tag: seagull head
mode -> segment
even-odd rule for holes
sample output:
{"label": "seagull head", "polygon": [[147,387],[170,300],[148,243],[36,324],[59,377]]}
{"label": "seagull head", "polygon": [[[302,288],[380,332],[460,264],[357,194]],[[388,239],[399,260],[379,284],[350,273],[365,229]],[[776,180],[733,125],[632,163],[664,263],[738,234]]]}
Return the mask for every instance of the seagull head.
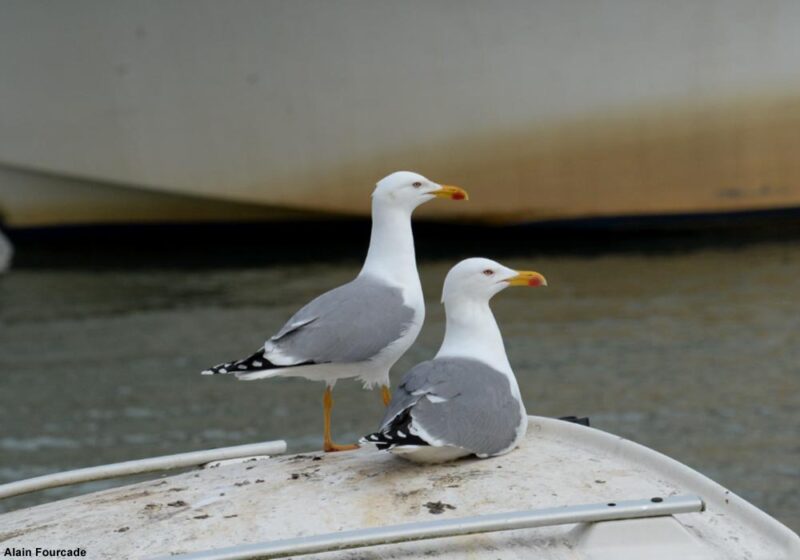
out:
{"label": "seagull head", "polygon": [[459,187],[438,184],[417,173],[405,171],[398,171],[385,177],[378,182],[372,195],[373,200],[412,211],[420,205],[435,198],[442,198],[454,200],[468,200],[468,193]]}
{"label": "seagull head", "polygon": [[484,258],[469,258],[458,263],[448,272],[444,284],[442,298],[443,302],[467,299],[475,301],[489,301],[493,296],[509,286],[525,286],[532,287],[547,286],[547,281],[542,274],[532,271],[519,271],[506,267],[495,261]]}

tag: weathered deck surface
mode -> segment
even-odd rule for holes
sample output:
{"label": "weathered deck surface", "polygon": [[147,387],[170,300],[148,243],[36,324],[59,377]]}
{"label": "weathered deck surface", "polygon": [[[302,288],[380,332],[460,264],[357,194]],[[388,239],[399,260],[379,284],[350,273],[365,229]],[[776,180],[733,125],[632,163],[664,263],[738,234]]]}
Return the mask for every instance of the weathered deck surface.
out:
{"label": "weathered deck surface", "polygon": [[[638,546],[664,543],[673,554],[686,558],[797,558],[800,553],[800,539],[786,528],[735,495],[688,468],[646,448],[604,432],[549,419],[532,416],[527,438],[519,449],[503,457],[421,467],[369,449],[330,455],[311,453],[223,465],[56,502],[0,516],[0,547],[86,548],[89,558],[144,558],[351,529],[479,514],[692,493],[700,496],[707,504],[706,512],[680,515],[673,519],[620,521],[612,523],[627,534],[649,535]],[[312,556],[328,558],[412,558],[432,556],[446,558],[607,558],[589,551],[602,545],[602,538],[583,526],[570,525],[477,536],[452,538]],[[652,557],[641,548],[629,551],[635,557]]]}

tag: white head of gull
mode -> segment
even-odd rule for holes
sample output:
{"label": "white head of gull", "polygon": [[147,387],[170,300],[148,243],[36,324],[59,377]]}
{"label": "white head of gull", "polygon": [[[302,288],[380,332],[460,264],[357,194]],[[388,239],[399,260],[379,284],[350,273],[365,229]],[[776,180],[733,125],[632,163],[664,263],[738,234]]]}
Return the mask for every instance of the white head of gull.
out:
{"label": "white head of gull", "polygon": [[507,357],[501,334],[489,304],[492,297],[509,286],[544,286],[548,284],[541,274],[531,271],[516,271],[486,258],[471,258],[460,262],[450,270],[445,280],[442,299],[446,313],[446,331],[442,345],[433,360],[420,363],[405,374],[387,410],[378,432],[366,436],[360,440],[420,462],[441,462],[473,454],[481,458],[504,454],[515,448],[527,429],[527,416],[516,379]]}
{"label": "white head of gull", "polygon": [[467,199],[466,192],[457,187],[438,184],[416,173],[402,171],[391,174],[378,182],[372,196],[372,229],[368,253],[361,271],[354,280],[320,295],[303,307],[255,353],[243,359],[223,363],[206,370],[202,374],[235,374],[238,379],[250,380],[282,376],[298,376],[327,383],[323,399],[324,415],[324,450],[331,451],[354,449],[356,445],[338,445],[332,442],[330,423],[333,387],[339,378],[359,378],[367,389],[381,384],[384,403],[389,403],[389,370],[414,342],[424,321],[424,302],[416,264],[411,219],[414,208],[435,198]]}
{"label": "white head of gull", "polygon": [[455,200],[463,200],[468,198],[466,192],[457,187],[437,184],[416,173],[399,170],[378,182],[372,196],[372,228],[368,252],[361,274],[368,274],[388,282],[420,286],[416,264],[414,243],[411,225],[411,215],[417,207],[435,198],[447,198]]}

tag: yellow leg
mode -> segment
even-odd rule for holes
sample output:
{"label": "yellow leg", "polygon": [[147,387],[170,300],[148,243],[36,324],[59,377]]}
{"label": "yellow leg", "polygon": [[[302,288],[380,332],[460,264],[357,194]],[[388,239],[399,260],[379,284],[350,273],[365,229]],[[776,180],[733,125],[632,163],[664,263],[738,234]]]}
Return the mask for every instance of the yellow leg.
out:
{"label": "yellow leg", "polygon": [[331,387],[326,387],[323,400],[324,416],[324,443],[323,450],[327,452],[344,451],[357,449],[359,446],[355,444],[343,445],[334,444],[331,437],[331,412],[333,404]]}
{"label": "yellow leg", "polygon": [[381,385],[382,397],[384,406],[388,406],[391,400],[391,393],[389,387],[385,385]]}

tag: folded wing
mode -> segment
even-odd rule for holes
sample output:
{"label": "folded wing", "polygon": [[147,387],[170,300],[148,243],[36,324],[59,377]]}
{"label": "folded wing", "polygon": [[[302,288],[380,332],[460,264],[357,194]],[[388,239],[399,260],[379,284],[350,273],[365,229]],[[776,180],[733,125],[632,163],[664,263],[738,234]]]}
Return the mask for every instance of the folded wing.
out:
{"label": "folded wing", "polygon": [[404,438],[397,438],[397,431],[419,438],[429,445],[461,447],[479,455],[492,455],[508,449],[515,441],[522,418],[520,406],[512,393],[507,377],[483,362],[462,358],[442,358],[420,363],[406,374],[400,384],[386,413],[379,433],[391,435],[395,445],[403,445]]}
{"label": "folded wing", "polygon": [[404,304],[401,289],[363,274],[349,283],[322,294],[301,309],[272,337],[264,344],[265,358],[275,365],[286,366],[313,363],[354,363],[368,360],[402,337],[414,319],[414,309]]}

